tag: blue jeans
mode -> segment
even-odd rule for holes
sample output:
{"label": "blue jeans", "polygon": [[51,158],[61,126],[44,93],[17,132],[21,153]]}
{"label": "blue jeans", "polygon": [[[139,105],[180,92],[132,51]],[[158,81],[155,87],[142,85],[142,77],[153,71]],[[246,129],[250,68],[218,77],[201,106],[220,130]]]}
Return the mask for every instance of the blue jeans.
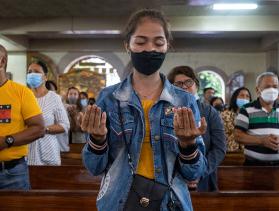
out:
{"label": "blue jeans", "polygon": [[1,171],[0,169],[0,189],[14,189],[29,190],[30,188],[29,174],[27,162],[25,160],[25,162],[18,164],[12,168],[8,169],[4,169]]}

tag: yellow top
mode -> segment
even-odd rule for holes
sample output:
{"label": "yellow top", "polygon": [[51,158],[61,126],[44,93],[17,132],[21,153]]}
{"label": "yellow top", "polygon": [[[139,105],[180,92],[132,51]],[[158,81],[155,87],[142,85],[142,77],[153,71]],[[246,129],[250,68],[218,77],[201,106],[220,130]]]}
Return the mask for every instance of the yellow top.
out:
{"label": "yellow top", "polygon": [[[27,119],[42,113],[40,108],[34,95],[30,89],[24,86],[9,80],[4,84],[0,88],[0,136],[4,137],[8,135],[14,134],[24,130],[26,127],[24,121]],[[23,146],[18,146],[4,149],[0,151],[0,161],[6,161],[20,158],[27,155],[28,151],[27,145],[21,145]]]}
{"label": "yellow top", "polygon": [[152,100],[142,100],[142,106],[144,111],[145,123],[145,131],[146,131],[144,140],[142,144],[141,152],[137,170],[137,174],[138,174],[150,179],[154,179],[154,163],[152,147],[150,141],[150,128],[149,117],[148,115],[151,108],[154,103],[154,101]]}

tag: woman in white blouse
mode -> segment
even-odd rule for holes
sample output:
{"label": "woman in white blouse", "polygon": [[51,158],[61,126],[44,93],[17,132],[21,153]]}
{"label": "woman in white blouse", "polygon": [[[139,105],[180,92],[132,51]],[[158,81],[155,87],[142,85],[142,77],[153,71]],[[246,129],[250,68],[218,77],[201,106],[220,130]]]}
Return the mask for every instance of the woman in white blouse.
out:
{"label": "woman in white blouse", "polygon": [[45,123],[45,129],[46,133],[44,137],[37,140],[29,145],[28,164],[31,165],[61,165],[60,148],[56,134],[63,133],[68,130],[70,126],[66,110],[65,109],[60,96],[54,92],[49,90],[45,87],[45,83],[47,79],[47,75],[48,71],[47,67],[42,61],[38,61],[30,64],[28,68],[27,80],[27,84],[32,90],[37,99],[42,111]]}

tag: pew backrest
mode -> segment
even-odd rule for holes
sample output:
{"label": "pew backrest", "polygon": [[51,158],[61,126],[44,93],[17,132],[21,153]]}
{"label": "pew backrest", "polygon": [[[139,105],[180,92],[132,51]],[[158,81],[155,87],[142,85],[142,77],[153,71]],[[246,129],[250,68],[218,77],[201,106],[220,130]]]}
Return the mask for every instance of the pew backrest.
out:
{"label": "pew backrest", "polygon": [[79,190],[98,190],[100,185],[101,177],[95,177],[90,174],[83,166],[29,166],[30,180],[32,189],[59,189],[64,190],[62,189]]}
{"label": "pew backrest", "polygon": [[[72,190],[98,190],[100,184],[101,178],[92,176],[83,166],[75,165],[69,166],[30,166],[30,175],[31,185],[33,189],[59,189],[63,190],[67,189]],[[218,168],[218,185],[220,191],[249,190],[259,190],[274,191],[279,190],[279,167],[259,167],[237,166],[222,166]]]}
{"label": "pew backrest", "polygon": [[[27,192],[25,191],[2,191],[0,193],[1,210],[9,211],[10,210],[31,211],[35,210],[46,211],[55,211],[60,210],[75,211],[79,210],[86,211],[96,211],[96,205],[97,191],[67,190],[32,190]],[[195,211],[245,211],[249,210],[258,211],[279,211],[279,192],[251,191],[250,192],[244,191],[238,192],[204,193],[191,193],[192,202]]]}
{"label": "pew backrest", "polygon": [[256,167],[252,166],[222,166],[218,168],[218,186],[220,191],[241,190],[268,190],[266,191],[273,190],[279,190],[279,167],[264,166],[260,167],[260,166]]}

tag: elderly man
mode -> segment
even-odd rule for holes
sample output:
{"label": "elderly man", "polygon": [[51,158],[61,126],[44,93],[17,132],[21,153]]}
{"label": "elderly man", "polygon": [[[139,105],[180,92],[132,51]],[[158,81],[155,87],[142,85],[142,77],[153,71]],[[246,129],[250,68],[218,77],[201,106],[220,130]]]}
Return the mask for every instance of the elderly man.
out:
{"label": "elderly man", "polygon": [[279,165],[279,152],[278,154],[279,146],[279,110],[276,102],[278,95],[278,78],[273,72],[264,72],[257,77],[256,84],[256,90],[258,97],[255,101],[247,104],[242,107],[236,119],[235,131],[236,139],[238,142],[245,145],[244,155],[245,153],[245,165]]}
{"label": "elderly man", "polygon": [[6,49],[0,45],[0,189],[20,189],[27,190],[30,188],[28,168],[25,158],[27,154],[28,150],[27,144],[44,135],[44,122],[41,113],[41,111],[36,99],[31,90],[24,86],[7,79],[6,74],[7,60],[8,58]]}

